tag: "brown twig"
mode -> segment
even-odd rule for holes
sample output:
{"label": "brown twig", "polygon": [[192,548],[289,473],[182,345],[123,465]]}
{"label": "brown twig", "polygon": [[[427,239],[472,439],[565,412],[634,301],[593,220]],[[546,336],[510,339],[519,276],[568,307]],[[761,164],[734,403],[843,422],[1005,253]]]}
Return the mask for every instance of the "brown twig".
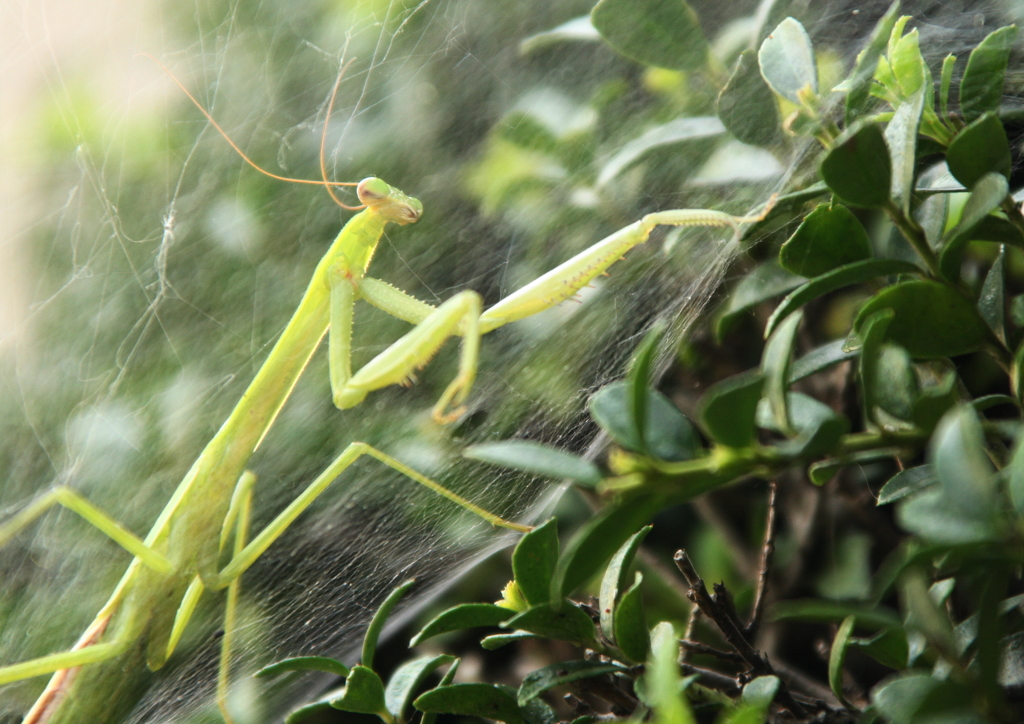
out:
{"label": "brown twig", "polygon": [[775,546],[777,482],[773,480],[769,484],[769,493],[767,503],[767,511],[764,541],[762,547],[757,586],[753,605],[749,621],[744,629],[744,635],[749,640],[753,640],[759,627],[765,606],[767,587]]}
{"label": "brown twig", "polygon": [[699,642],[685,639],[679,642],[685,651],[701,654],[713,656],[722,660],[737,663],[743,663],[744,661],[738,653],[723,651]]}
{"label": "brown twig", "polygon": [[[744,636],[734,616],[730,611],[731,598],[722,596],[720,601],[709,594],[703,581],[696,572],[685,550],[679,550],[675,555],[674,560],[690,587],[688,596],[701,610],[707,617],[714,621],[724,637],[755,676],[775,675],[770,663],[756,650]],[[797,719],[806,717],[806,709],[794,699],[785,683],[780,681],[780,688],[777,696],[778,702],[787,708]]]}
{"label": "brown twig", "polygon": [[682,663],[680,665],[682,672],[686,675],[690,675],[697,674],[700,678],[699,680],[701,684],[711,689],[715,689],[733,697],[739,696],[742,692],[742,687],[736,679],[710,670],[688,664]]}

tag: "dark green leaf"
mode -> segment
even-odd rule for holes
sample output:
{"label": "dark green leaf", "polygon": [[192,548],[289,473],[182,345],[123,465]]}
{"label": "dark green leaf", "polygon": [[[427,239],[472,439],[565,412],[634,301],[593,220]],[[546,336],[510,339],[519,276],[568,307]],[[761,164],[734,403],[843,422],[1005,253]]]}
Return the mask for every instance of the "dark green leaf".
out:
{"label": "dark green leaf", "polygon": [[944,685],[944,683],[926,674],[914,674],[900,676],[884,681],[872,691],[873,706],[893,724],[913,724],[915,714],[929,693]]}
{"label": "dark green leaf", "polygon": [[861,451],[827,459],[810,465],[808,469],[808,474],[813,484],[820,486],[830,481],[842,468],[876,462],[880,460],[890,460],[900,454],[900,448],[877,448],[879,449]]}
{"label": "dark green leaf", "polygon": [[761,366],[765,379],[764,395],[771,410],[776,429],[788,435],[792,427],[787,405],[786,394],[788,388],[789,368],[798,328],[802,320],[802,314],[797,312],[782,322],[768,340],[763,352]]}
{"label": "dark green leaf", "polygon": [[841,205],[820,204],[806,216],[796,231],[781,247],[779,258],[783,267],[804,277],[816,277],[839,267],[869,258],[871,254],[870,240],[862,224],[847,208]]}
{"label": "dark green leaf", "polygon": [[588,580],[602,568],[620,546],[636,531],[648,522],[664,503],[664,499],[659,496],[636,496],[619,505],[608,507],[586,522],[570,540],[559,560],[552,582],[552,601],[560,600]]}
{"label": "dark green leaf", "polygon": [[679,118],[648,130],[638,137],[626,143],[610,158],[602,166],[598,174],[597,185],[604,186],[647,154],[654,151],[663,152],[666,147],[694,140],[704,139],[722,134],[726,129],[720,120],[715,116]]}
{"label": "dark green leaf", "polygon": [[[786,398],[793,430],[797,433],[795,438],[776,445],[777,451],[788,456],[815,457],[832,452],[842,436],[849,431],[849,424],[845,417],[840,416],[828,406],[806,395],[799,393],[788,393]],[[758,408],[757,417],[758,425],[764,428],[784,432],[775,427],[775,421],[767,401],[762,400]]]}
{"label": "dark green leaf", "polygon": [[641,454],[651,455],[647,440],[648,392],[651,376],[651,370],[658,346],[664,332],[664,324],[659,322],[647,333],[631,360],[627,375],[629,394],[628,403],[632,425],[636,432]]}
{"label": "dark green leaf", "polygon": [[481,647],[487,650],[496,650],[511,643],[527,639],[537,639],[542,637],[531,633],[519,631],[508,634],[496,634],[488,636],[481,640]]}
{"label": "dark green leaf", "polygon": [[892,309],[881,309],[865,319],[859,328],[857,333],[862,341],[859,369],[863,392],[862,399],[865,419],[878,423],[877,409],[881,374],[880,365],[880,353],[885,336],[895,314]]}
{"label": "dark green leaf", "polygon": [[920,268],[911,262],[894,259],[868,259],[834,269],[806,283],[795,290],[782,301],[773,313],[766,326],[765,335],[771,335],[781,321],[798,308],[818,297],[844,287],[865,282],[877,277],[901,274],[920,273]]}
{"label": "dark green leaf", "polygon": [[899,472],[891,478],[882,488],[878,496],[877,505],[887,505],[926,488],[937,482],[937,478],[931,465],[922,465]]}
{"label": "dark green leaf", "polygon": [[869,638],[852,638],[848,641],[850,647],[856,648],[886,666],[897,670],[907,668],[908,664],[908,646],[906,632],[903,628],[886,628]]}
{"label": "dark green leaf", "polygon": [[858,124],[850,128],[838,140],[821,163],[821,176],[830,189],[846,203],[858,206],[879,207],[888,203],[892,184],[892,173],[888,148],[882,131],[877,124]]}
{"label": "dark green leaf", "polygon": [[1024,436],[1018,435],[1013,455],[1007,468],[1009,492],[1013,504],[1018,513],[1024,513]]}
{"label": "dark green leaf", "polygon": [[957,374],[955,369],[950,365],[939,374],[939,379],[933,384],[922,387],[918,398],[914,405],[913,421],[920,429],[933,429],[944,414],[954,405],[958,402]]}
{"label": "dark green leaf", "polygon": [[818,90],[817,77],[817,70],[813,48],[810,39],[802,25],[795,19],[787,16],[764,41],[759,49],[758,58],[762,76],[771,88],[780,95],[797,104],[801,103],[799,93],[806,88],[816,94]]}
{"label": "dark green leaf", "polygon": [[357,665],[352,668],[347,680],[346,685],[340,696],[330,699],[329,703],[333,708],[356,713],[383,715],[386,720],[390,715],[385,704],[384,686],[380,678],[374,671],[363,665]]}
{"label": "dark green leaf", "polygon": [[986,276],[979,298],[978,304],[979,312],[988,326],[999,339],[1005,342],[1006,338],[1005,321],[1005,311],[1006,303],[1004,282],[1006,246],[1001,244],[999,253]]}
{"label": "dark green leaf", "polygon": [[509,724],[522,724],[522,715],[514,697],[499,687],[481,683],[466,683],[438,687],[423,694],[414,701],[415,708],[421,711],[473,716],[505,722]]}
{"label": "dark green leaf", "polygon": [[341,662],[331,658],[316,656],[305,656],[285,659],[265,667],[254,674],[255,677],[262,678],[276,676],[282,673],[293,671],[317,671],[331,673],[341,677],[348,677],[349,668]]}
{"label": "dark green leaf", "polygon": [[641,595],[642,574],[636,571],[635,582],[622,596],[613,610],[613,640],[621,652],[631,661],[641,663],[647,658],[650,641]]}
{"label": "dark green leaf", "polygon": [[843,670],[849,641],[856,623],[856,617],[852,615],[845,618],[839,628],[833,640],[830,653],[828,667],[828,676],[830,687],[836,699],[845,705],[848,705],[842,689]]}
{"label": "dark green leaf", "polygon": [[858,354],[857,350],[845,350],[845,340],[840,339],[825,344],[812,350],[800,358],[791,363],[789,381],[790,385],[835,365],[855,358]]}
{"label": "dark green leaf", "polygon": [[952,505],[941,489],[932,488],[902,501],[897,509],[897,520],[902,528],[923,538],[928,541],[939,544],[956,545],[983,542],[995,539],[996,531],[991,520],[975,518]]}
{"label": "dark green leaf", "polygon": [[319,715],[324,711],[332,709],[329,702],[325,700],[312,703],[301,707],[290,712],[285,719],[285,724],[299,724],[315,716]]}
{"label": "dark green leaf", "polygon": [[591,21],[608,43],[625,56],[644,64],[682,70],[699,70],[707,64],[708,46],[696,14],[684,0],[600,0],[591,13]]}
{"label": "dark green leaf", "polygon": [[523,537],[516,546],[512,558],[514,578],[529,604],[535,606],[550,601],[551,580],[557,563],[559,551],[557,520],[552,518]]}
{"label": "dark green leaf", "polygon": [[757,370],[753,370],[729,377],[711,386],[702,398],[700,404],[700,420],[705,430],[716,442],[735,448],[741,448],[748,445],[754,440],[756,411],[764,381],[763,375]]}
{"label": "dark green leaf", "polygon": [[643,541],[653,528],[649,524],[629,538],[616,552],[612,557],[605,571],[600,588],[600,623],[605,636],[610,640],[614,640],[614,627],[613,623],[614,611],[621,593],[628,585],[628,572],[636,553]]}
{"label": "dark green leaf", "polygon": [[651,388],[646,388],[646,446],[641,446],[639,433],[634,422],[631,398],[632,389],[628,382],[620,381],[606,386],[593,395],[589,402],[590,414],[618,445],[633,452],[643,453],[645,448],[651,456],[663,460],[675,462],[693,458],[699,446],[699,438],[692,424],[667,397]]}
{"label": "dark green leaf", "polygon": [[944,236],[943,247],[940,258],[940,266],[943,273],[950,281],[959,278],[962,255],[967,243],[974,237],[974,231],[989,214],[998,209],[1008,193],[1008,182],[1002,174],[990,173],[984,175],[975,185],[962,211],[959,223]]}
{"label": "dark green leaf", "polygon": [[417,646],[428,638],[452,631],[470,628],[489,626],[497,626],[515,615],[515,611],[492,604],[482,603],[471,603],[458,605],[448,609],[437,616],[425,625],[421,631],[411,640],[410,647]]}
{"label": "dark green leaf", "polygon": [[860,625],[882,628],[887,627],[902,628],[902,621],[895,611],[885,607],[862,603],[835,601],[819,599],[795,599],[777,602],[771,609],[771,620],[777,621],[786,620],[799,620],[825,622],[834,622],[843,620],[848,616],[855,616]]}
{"label": "dark green leaf", "polygon": [[998,111],[1001,102],[1004,78],[1010,52],[1017,29],[1015,24],[998,29],[990,34],[971,52],[960,87],[961,113],[969,123],[988,111]]}
{"label": "dark green leaf", "polygon": [[[534,698],[521,707],[521,711],[525,724],[559,724],[560,719],[558,715],[552,707],[547,702],[540,698]],[[513,693],[512,687],[506,687],[509,691],[509,693]]]}
{"label": "dark green leaf", "polygon": [[792,274],[773,261],[769,261],[758,266],[752,271],[742,278],[730,295],[726,308],[716,323],[716,335],[720,340],[737,318],[752,307],[779,296],[803,284],[806,280],[802,277]]}
{"label": "dark green leaf", "polygon": [[590,488],[600,482],[601,476],[599,468],[592,462],[571,454],[543,444],[525,440],[507,440],[502,442],[484,443],[468,447],[463,452],[463,456],[469,459],[518,470],[558,480],[568,478]]}
{"label": "dark green leaf", "polygon": [[879,58],[886,48],[887,43],[899,13],[899,4],[897,0],[879,20],[872,32],[863,50],[857,55],[853,71],[844,88],[847,92],[845,118],[847,125],[851,124],[866,110],[870,97],[870,89]]}
{"label": "dark green leaf", "polygon": [[416,692],[420,689],[430,674],[439,667],[451,664],[455,661],[455,657],[450,655],[430,655],[414,659],[403,664],[391,675],[385,690],[385,703],[388,710],[398,719],[405,720],[405,713],[411,705]]}
{"label": "dark green leaf", "polygon": [[920,392],[917,375],[909,355],[903,348],[887,343],[880,345],[877,368],[878,375],[874,389],[873,400],[878,407],[897,418],[908,421],[913,420],[915,407]]}
{"label": "dark green leaf", "polygon": [[546,604],[533,607],[502,624],[507,628],[522,630],[549,638],[572,642],[582,646],[593,648],[596,644],[596,629],[589,615],[570,601],[564,600],[558,608]]}
{"label": "dark green leaf", "polygon": [[757,55],[753,49],[747,49],[740,54],[731,77],[719,95],[717,105],[718,116],[730,133],[743,143],[759,146],[768,146],[776,142],[780,136],[778,109],[774,96],[757,69]]}
{"label": "dark green leaf", "polygon": [[892,309],[895,315],[888,329],[887,338],[904,347],[915,358],[932,359],[960,355],[979,349],[987,341],[987,329],[972,303],[949,286],[931,280],[913,280],[890,286],[874,296],[862,307],[854,323],[854,328],[859,331],[866,320],[878,310]]}
{"label": "dark green leaf", "polygon": [[404,582],[394,589],[376,611],[364,637],[361,656],[361,664],[368,668],[372,668],[377,642],[391,612],[405,593],[415,584],[415,579],[409,579]]}
{"label": "dark green leaf", "polygon": [[[892,200],[902,211],[905,215],[909,215],[911,197],[913,189],[916,160],[917,137],[922,115],[931,86],[930,73],[926,82],[922,80],[922,84],[896,110],[885,131],[885,139],[888,145],[891,162],[891,192]],[[915,68],[918,61],[927,75],[927,70],[914,43],[916,55]],[[916,30],[913,37],[916,41]]]}
{"label": "dark green leaf", "polygon": [[954,507],[973,517],[985,519],[994,514],[995,496],[995,486],[994,469],[985,452],[985,441],[980,423],[974,410],[969,406],[962,406],[946,414],[932,437],[931,456],[936,476],[942,484],[945,494]]}
{"label": "dark green leaf", "polygon": [[615,664],[584,660],[576,660],[554,664],[532,672],[524,677],[518,692],[518,702],[520,706],[524,706],[529,702],[550,689],[583,679],[623,671],[622,667]]}
{"label": "dark green leaf", "polygon": [[1009,143],[1004,127],[995,113],[987,112],[957,133],[950,144],[947,153],[947,163],[952,175],[966,187],[970,188],[986,173],[997,173],[1009,177],[1011,162]]}
{"label": "dark green leaf", "polygon": [[[438,686],[443,687],[451,685],[457,672],[461,659],[456,658],[442,678]],[[435,724],[438,717],[438,712],[424,712],[421,717],[420,724]]]}

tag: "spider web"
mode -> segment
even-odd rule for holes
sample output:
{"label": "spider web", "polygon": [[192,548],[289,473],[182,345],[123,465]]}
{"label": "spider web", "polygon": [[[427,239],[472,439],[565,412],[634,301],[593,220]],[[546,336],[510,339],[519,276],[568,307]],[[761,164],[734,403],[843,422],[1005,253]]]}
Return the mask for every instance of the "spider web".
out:
{"label": "spider web", "polygon": [[[741,212],[754,208],[803,168],[806,149],[798,149],[758,177],[721,161],[745,153],[720,136],[646,158],[604,188],[582,187],[568,169],[587,163],[584,141],[557,158],[535,156],[532,182],[502,185],[501,144],[494,139],[512,110],[552,115],[571,140],[576,122],[610,150],[639,135],[643,127],[594,128],[592,100],[607,83],[637,82],[635,67],[595,43],[562,44],[528,57],[519,50],[524,37],[586,13],[592,3],[447,0],[272,4],[232,0],[197,5],[50,2],[5,5],[3,86],[18,108],[0,126],[5,157],[0,355],[0,509],[10,514],[43,489],[68,484],[143,535],[193,460],[232,408],[292,312],[314,265],[345,219],[322,191],[267,180],[243,164],[155,66],[135,53],[148,52],[165,61],[257,163],[281,175],[317,179],[317,151],[327,98],[340,66],[352,57],[327,134],[329,174],[347,181],[375,174],[423,200],[427,213],[416,226],[389,229],[369,272],[433,304],[472,288],[489,304],[648,210],[712,206]],[[250,466],[258,473],[253,530],[259,530],[352,440],[369,442],[498,514],[529,522],[548,510],[558,490],[545,483],[466,462],[457,455],[464,444],[520,436],[583,452],[597,435],[584,410],[589,394],[621,374],[633,348],[656,317],[671,321],[670,340],[679,340],[707,305],[740,249],[719,234],[698,231],[636,249],[583,299],[487,336],[468,417],[449,430],[432,424],[428,411],[454,372],[457,346],[450,342],[410,390],[389,387],[344,413],[331,405],[325,353],[318,352]],[[239,638],[235,654],[236,701],[252,701],[238,722],[269,721],[314,686],[253,690],[247,674],[272,660],[304,654],[351,656],[375,607],[398,581],[417,576],[415,603],[512,539],[372,461],[362,461],[348,470],[244,576]],[[68,648],[107,598],[129,557],[70,513],[54,510],[0,553],[0,663],[10,663]],[[122,702],[130,721],[170,721],[209,707],[215,674],[222,595],[208,595],[172,661]],[[771,3],[694,3],[712,39],[746,18],[798,16],[839,67],[847,66],[887,2]],[[923,49],[939,56],[970,46],[1007,18],[996,1],[987,21],[976,3],[922,2],[904,9],[922,19]],[[408,326],[361,306],[356,319],[353,360],[357,368],[402,334]],[[22,714],[45,682],[39,678],[3,688],[0,722]],[[627,93],[615,102],[643,106]]]}

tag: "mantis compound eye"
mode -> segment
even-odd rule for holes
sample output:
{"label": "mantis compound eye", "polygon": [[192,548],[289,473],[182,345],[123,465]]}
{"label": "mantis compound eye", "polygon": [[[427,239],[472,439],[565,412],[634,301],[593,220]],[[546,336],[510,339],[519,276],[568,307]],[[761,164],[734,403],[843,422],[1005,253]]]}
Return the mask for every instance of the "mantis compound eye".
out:
{"label": "mantis compound eye", "polygon": [[374,177],[370,177],[360,181],[357,187],[357,194],[360,202],[367,205],[371,205],[391,195],[392,189],[386,182],[379,178]]}

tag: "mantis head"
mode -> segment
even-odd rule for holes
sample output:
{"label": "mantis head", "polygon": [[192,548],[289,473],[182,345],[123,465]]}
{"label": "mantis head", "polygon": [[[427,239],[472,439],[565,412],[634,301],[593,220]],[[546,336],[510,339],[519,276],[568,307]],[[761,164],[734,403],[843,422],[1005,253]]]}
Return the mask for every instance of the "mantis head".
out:
{"label": "mantis head", "polygon": [[360,202],[386,220],[403,225],[414,223],[419,219],[423,212],[423,206],[419,200],[409,196],[376,177],[369,177],[359,182],[357,186],[357,194]]}

